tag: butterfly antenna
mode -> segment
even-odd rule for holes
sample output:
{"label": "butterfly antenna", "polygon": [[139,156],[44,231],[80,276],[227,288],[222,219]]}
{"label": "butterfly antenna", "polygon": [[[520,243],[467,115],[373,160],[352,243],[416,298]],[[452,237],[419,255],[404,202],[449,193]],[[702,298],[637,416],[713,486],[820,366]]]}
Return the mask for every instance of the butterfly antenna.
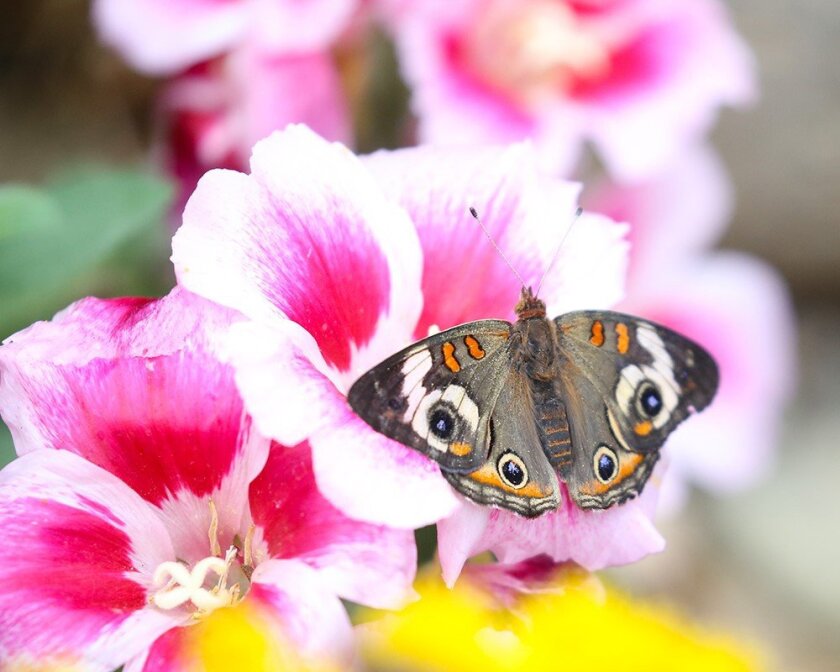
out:
{"label": "butterfly antenna", "polygon": [[522,277],[511,263],[497,244],[488,230],[487,230],[474,207],[470,207],[469,211],[473,218],[477,221],[483,232],[491,244],[511,270],[519,281],[521,287],[525,288],[525,283]]}
{"label": "butterfly antenna", "polygon": [[537,286],[537,289],[534,295],[538,296],[539,292],[544,280],[552,268],[558,258],[564,243],[572,229],[583,213],[583,209],[578,207],[566,231],[562,237],[553,255],[549,264],[543,274]]}

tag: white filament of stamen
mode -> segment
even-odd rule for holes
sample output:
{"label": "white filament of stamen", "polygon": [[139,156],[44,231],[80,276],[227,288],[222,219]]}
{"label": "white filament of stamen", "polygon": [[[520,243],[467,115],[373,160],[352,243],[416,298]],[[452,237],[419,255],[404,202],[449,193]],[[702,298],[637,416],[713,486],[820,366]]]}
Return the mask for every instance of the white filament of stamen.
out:
{"label": "white filament of stamen", "polygon": [[[213,556],[203,558],[190,571],[184,564],[177,562],[165,562],[158,566],[153,576],[154,584],[164,586],[151,597],[152,603],[159,608],[169,610],[190,602],[201,612],[210,612],[220,607],[236,604],[240,591],[238,585],[229,590],[225,585],[230,568],[237,555],[237,549],[233,546],[227,551],[224,559]],[[218,575],[218,580],[212,589],[205,589],[204,585],[210,571]]]}

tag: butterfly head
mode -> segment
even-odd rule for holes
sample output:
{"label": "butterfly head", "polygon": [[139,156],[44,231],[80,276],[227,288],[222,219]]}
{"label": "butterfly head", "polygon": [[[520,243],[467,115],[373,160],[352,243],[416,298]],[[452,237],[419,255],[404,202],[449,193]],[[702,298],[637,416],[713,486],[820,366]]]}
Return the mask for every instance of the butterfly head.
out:
{"label": "butterfly head", "polygon": [[521,290],[520,298],[515,308],[515,312],[519,320],[523,320],[533,318],[546,318],[546,304],[536,296],[530,287],[523,286]]}

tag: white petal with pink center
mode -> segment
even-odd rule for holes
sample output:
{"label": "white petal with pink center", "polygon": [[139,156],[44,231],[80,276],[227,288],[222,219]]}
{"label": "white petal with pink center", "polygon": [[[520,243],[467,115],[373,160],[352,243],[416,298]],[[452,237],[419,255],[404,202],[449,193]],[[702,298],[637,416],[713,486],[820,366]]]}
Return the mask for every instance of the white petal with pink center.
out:
{"label": "white petal with pink center", "polygon": [[151,574],[160,563],[175,557],[170,537],[152,507],[113,475],[66,451],[38,451],[18,459],[0,471],[0,524],[4,531],[4,542],[0,548],[5,578],[0,595],[0,660],[78,659],[84,657],[98,669],[111,670],[140,651],[163,632],[186,621],[185,614],[159,612],[147,606],[147,592],[151,585]]}
{"label": "white petal with pink center", "polygon": [[[279,542],[283,557],[298,558],[283,543],[284,530],[295,528],[299,536],[309,538],[305,561],[339,594],[375,605],[396,603],[409,591],[415,565],[412,535],[353,522],[334,510],[316,492],[309,462],[300,463],[293,471],[264,471],[270,443],[254,431],[234,386],[232,369],[214,358],[215,341],[236,315],[179,289],[162,300],[83,300],[48,323],[40,323],[12,337],[0,351],[0,410],[29,453],[1,473],[8,475],[0,507],[39,480],[23,467],[28,464],[76,466],[62,487],[51,482],[39,499],[9,511],[28,520],[44,506],[48,514],[77,500],[90,512],[114,526],[142,515],[130,508],[127,515],[116,507],[111,514],[105,505],[142,502],[144,522],[126,530],[122,544],[143,551],[146,547],[135,542],[136,535],[147,534],[160,546],[151,558],[136,551],[106,554],[123,572],[140,577],[132,584],[128,611],[146,610],[149,597],[155,608],[152,623],[163,624],[145,641],[125,648],[125,657],[137,654],[167,628],[246,598],[252,569],[276,556]],[[258,483],[283,489],[282,481],[306,477],[309,510],[303,519],[292,505],[274,506],[264,522],[252,521],[248,489]],[[95,626],[76,631],[64,620],[70,643],[58,652],[69,655],[100,654],[85,643],[98,635]],[[6,539],[24,559],[33,534],[50,533],[55,528],[28,524],[17,528],[20,543]],[[368,566],[355,577],[358,557],[372,558],[372,548],[388,549],[372,566],[384,579],[374,584]],[[34,644],[18,631],[13,633],[3,647],[27,655]],[[85,490],[85,482],[106,479],[113,489],[99,501]],[[57,609],[73,613],[75,593],[64,591],[56,596]],[[103,600],[125,600],[123,582],[111,590],[103,578]],[[256,526],[273,520],[273,537]],[[110,669],[125,661],[105,658]],[[84,470],[94,470],[97,478],[84,479]],[[84,543],[92,533],[82,531],[78,539]],[[307,525],[321,516],[316,530]],[[60,556],[39,558],[45,564]],[[102,656],[121,655],[109,649]]]}
{"label": "white petal with pink center", "polygon": [[417,227],[423,251],[423,311],[414,333],[416,338],[426,336],[431,326],[445,329],[470,320],[489,318],[514,318],[513,309],[519,297],[520,283],[469,213],[472,206],[515,269],[534,289],[545,274],[540,294],[554,315],[573,309],[610,307],[622,298],[628,248],[624,236],[627,229],[597,214],[585,213],[575,221],[579,184],[548,178],[540,169],[532,143],[522,143],[504,147],[479,147],[464,149],[421,147],[393,152],[380,152],[364,158],[365,165],[372,171],[388,195],[404,206]]}
{"label": "white petal with pink center", "polygon": [[[336,169],[336,150],[296,128],[258,145],[252,176],[215,172],[194,195],[172,249],[180,281],[201,294],[244,312],[254,322],[233,326],[226,351],[235,368],[237,384],[260,430],[288,445],[307,439],[312,446],[315,477],[327,500],[350,515],[378,524],[412,528],[454,515],[485,517],[475,540],[503,525],[524,530],[510,548],[492,543],[511,555],[549,553],[558,560],[573,552],[581,563],[597,566],[629,561],[661,547],[662,541],[650,524],[648,512],[633,504],[593,515],[569,510],[543,518],[539,532],[511,514],[461,508],[433,462],[418,453],[377,434],[351,412],[344,398],[350,383],[366,369],[436,326],[444,329],[462,320],[510,316],[519,292],[519,283],[468,213],[474,206],[506,255],[528,281],[536,283],[545,272],[572,222],[579,187],[543,176],[532,148],[450,150],[427,148],[380,153]],[[412,221],[417,233],[386,238],[387,259],[398,258],[398,246],[423,246],[422,286],[419,272],[396,277],[400,297],[422,290],[423,314],[403,319],[387,345],[369,346],[370,357],[354,357],[354,332],[348,319],[336,329],[321,329],[326,311],[346,314],[348,292],[356,293],[356,305],[367,306],[366,285],[347,274],[348,262],[337,261],[342,254],[354,259],[359,247],[369,247],[377,265],[384,250],[375,251],[366,226],[359,229],[345,213],[360,210],[360,196],[389,204],[374,210],[401,214],[391,225],[399,229]],[[584,215],[573,227],[543,285],[542,294],[557,311],[586,307],[608,307],[621,297],[627,250],[624,227],[600,216]],[[342,183],[328,183],[306,167],[316,156],[322,175],[354,173],[350,183],[367,185],[349,194]],[[466,557],[480,550],[466,545],[460,560],[448,563],[455,575]],[[628,535],[606,545],[601,537],[623,526]],[[444,547],[458,535],[443,535],[441,554],[454,555]],[[261,163],[274,166],[270,179],[259,174]],[[324,261],[315,266],[301,264],[301,255]],[[328,197],[334,217],[322,217]],[[291,144],[296,150],[282,155],[279,150]],[[299,176],[287,175],[302,164]],[[363,180],[354,172],[369,171]]]}
{"label": "white petal with pink center", "polygon": [[319,487],[329,501],[352,517],[409,530],[433,522],[450,514],[459,505],[452,490],[441,475],[436,464],[421,454],[374,431],[351,411],[345,399],[346,387],[339,387],[330,379],[337,377],[324,361],[312,336],[296,323],[288,322],[272,327],[253,323],[236,325],[230,334],[229,352],[236,369],[236,379],[246,404],[262,431],[285,444],[294,445],[308,438],[312,446],[315,471]]}
{"label": "white petal with pink center", "polygon": [[152,74],[170,74],[218,54],[231,46],[245,31],[248,24],[247,2],[219,2],[214,0],[97,0],[93,4],[93,19],[103,41],[121,52],[128,62],[140,71]]}
{"label": "white petal with pink center", "polygon": [[404,342],[420,311],[422,298],[418,291],[421,259],[415,231],[403,209],[387,199],[359,161],[346,147],[326,142],[304,127],[293,126],[255,145],[249,176],[229,171],[211,171],[201,181],[187,205],[183,225],[173,240],[173,259],[180,284],[205,297],[238,310],[253,319],[274,324],[286,317],[301,324],[314,336],[327,362],[340,373],[363,369],[378,361],[380,354]]}
{"label": "white petal with pink center", "polygon": [[549,0],[454,0],[450,2],[407,3],[393,0],[391,22],[398,48],[403,74],[412,89],[412,107],[418,118],[421,141],[442,144],[473,144],[534,138],[544,167],[565,174],[573,167],[584,139],[594,142],[612,174],[626,180],[638,180],[662,168],[708,129],[721,105],[741,105],[754,97],[754,68],[749,51],[731,27],[723,7],[715,0],[626,0],[602,3],[556,2]]}

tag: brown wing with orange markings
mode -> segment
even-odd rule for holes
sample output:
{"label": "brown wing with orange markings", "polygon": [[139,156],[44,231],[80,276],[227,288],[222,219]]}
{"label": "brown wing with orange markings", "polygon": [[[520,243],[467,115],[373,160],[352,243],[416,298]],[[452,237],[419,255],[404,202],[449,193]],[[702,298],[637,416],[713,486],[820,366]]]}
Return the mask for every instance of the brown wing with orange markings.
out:
{"label": "brown wing with orange markings", "polygon": [[416,449],[436,461],[444,471],[462,474],[478,470],[486,461],[490,448],[490,420],[510,368],[509,343],[510,323],[499,320],[482,320],[440,332],[418,342],[387,359],[366,373],[354,383],[348,395],[348,401],[357,414],[380,433]]}
{"label": "brown wing with orange markings", "polygon": [[460,492],[477,503],[503,507],[527,517],[535,517],[559,506],[559,491],[557,475],[542,450],[529,379],[522,373],[508,368],[508,375],[502,387],[493,413],[489,416],[489,451],[483,464],[468,475],[443,471],[444,477]]}
{"label": "brown wing with orange markings", "polygon": [[560,358],[556,395],[564,401],[572,449],[560,472],[576,502],[583,508],[605,508],[638,495],[648,478],[668,435],[692,413],[704,409],[711,401],[718,386],[718,369],[711,356],[699,345],[662,326],[624,314],[604,311],[582,311],[561,316],[555,320]]}

